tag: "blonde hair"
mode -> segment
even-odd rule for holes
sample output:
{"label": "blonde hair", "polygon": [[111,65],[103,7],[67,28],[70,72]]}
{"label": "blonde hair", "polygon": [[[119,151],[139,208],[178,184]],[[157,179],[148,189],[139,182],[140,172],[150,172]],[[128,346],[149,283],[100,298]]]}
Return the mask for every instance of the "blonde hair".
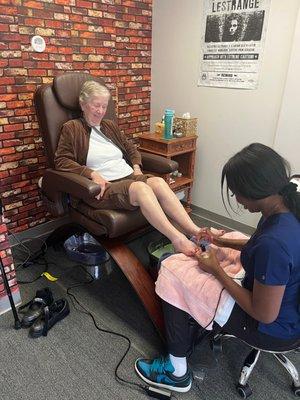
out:
{"label": "blonde hair", "polygon": [[79,101],[80,103],[84,103],[88,101],[91,97],[96,96],[105,97],[109,98],[110,97],[110,93],[107,87],[103,85],[98,82],[91,80],[87,80],[82,86],[79,97]]}

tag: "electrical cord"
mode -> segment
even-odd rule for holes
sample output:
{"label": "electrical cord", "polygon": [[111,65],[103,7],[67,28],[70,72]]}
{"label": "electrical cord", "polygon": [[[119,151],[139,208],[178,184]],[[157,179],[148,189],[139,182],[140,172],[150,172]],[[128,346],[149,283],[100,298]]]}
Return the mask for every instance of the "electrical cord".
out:
{"label": "electrical cord", "polygon": [[27,257],[22,263],[15,266],[15,270],[17,271],[18,269],[22,268],[22,267],[29,259],[32,255],[32,253],[30,249],[19,240],[13,232],[9,231],[8,232],[9,234],[14,237],[14,238],[18,243],[18,244],[22,246],[22,248],[17,248],[18,251],[22,251],[22,250],[26,252],[27,253]]}
{"label": "electrical cord", "polygon": [[[119,369],[122,363],[129,352],[131,347],[131,341],[129,337],[118,332],[101,328],[98,326],[92,313],[85,308],[71,291],[73,289],[84,285],[93,283],[95,279],[92,276],[82,265],[78,265],[83,269],[86,274],[90,276],[90,280],[86,282],[81,282],[68,287],[67,289],[67,293],[70,297],[73,305],[76,310],[91,317],[94,325],[98,331],[116,336],[125,339],[127,343],[127,347],[123,355],[117,365],[114,372],[115,378],[117,382],[128,385],[133,386],[140,391],[146,392],[149,396],[149,386],[142,384],[130,381],[121,377],[118,372]],[[224,288],[223,288],[219,296],[218,302],[216,308],[215,313],[211,321],[204,327],[202,327],[202,331],[205,331],[208,326],[214,321]],[[179,399],[172,393],[170,393],[170,398],[177,400]],[[77,305],[82,308],[80,310]]]}
{"label": "electrical cord", "polygon": [[[35,238],[34,240],[40,240],[42,243],[40,249],[34,252],[31,251],[14,233],[9,230],[8,231],[9,235],[11,235],[24,250],[27,254],[27,258],[22,262],[19,264],[15,266],[15,270],[17,271],[24,267],[27,267],[36,261],[40,256],[45,255],[46,252],[48,248],[46,241],[46,239]],[[23,249],[19,249],[17,250],[21,250]]]}
{"label": "electrical cord", "polygon": [[[49,268],[49,265],[51,264],[55,265],[54,263],[49,263],[46,258],[47,257],[43,256],[43,262],[41,263],[36,262],[35,264],[45,266],[42,273],[41,273],[36,277],[33,279],[29,281],[25,281],[18,278],[17,280],[20,285],[30,284],[37,281],[38,280],[43,277],[46,272],[48,272]],[[39,259],[41,257],[40,255]],[[19,269],[18,272],[20,271]]]}
{"label": "electrical cord", "polygon": [[[20,272],[20,270],[28,267],[32,265],[39,265],[44,266],[43,270],[38,276],[33,279],[29,281],[24,281],[18,277],[18,284],[23,285],[32,283],[43,277],[49,270],[49,265],[57,265],[53,262],[49,262],[46,257],[46,253],[48,249],[48,246],[46,241],[47,239],[36,238],[33,240],[40,240],[42,243],[40,248],[34,252],[31,251],[29,247],[28,247],[21,241],[17,237],[13,232],[9,231],[10,236],[11,234],[21,247],[21,249],[18,248],[17,250],[24,250],[27,254],[26,259],[14,267],[16,272]],[[56,280],[55,278],[52,280]],[[46,278],[49,279],[49,277]]]}
{"label": "electrical cord", "polygon": [[[130,338],[125,335],[118,332],[106,329],[100,328],[97,324],[94,315],[83,306],[73,293],[70,291],[75,288],[93,283],[95,280],[91,274],[81,265],[79,265],[90,278],[91,279],[85,282],[82,282],[69,286],[66,291],[71,300],[74,307],[77,311],[90,316],[96,329],[101,332],[115,336],[125,339],[127,343],[127,347],[124,353],[118,363],[116,367],[114,372],[115,378],[118,383],[123,384],[129,385],[140,391],[146,392],[148,395],[150,387],[147,385],[130,381],[121,377],[118,371],[123,361],[129,352],[131,347],[131,342]],[[177,400],[177,398],[172,392],[169,398],[173,398]],[[80,308],[76,307],[79,306]]]}
{"label": "electrical cord", "polygon": [[[218,300],[213,317],[212,318],[206,326],[204,327],[201,326],[200,334],[205,332],[208,327],[213,323],[216,316],[219,305],[221,300],[222,294],[225,289],[224,287],[223,287],[220,293]],[[195,345],[199,344],[197,343],[199,342],[195,341],[194,340],[192,349],[191,354],[194,352]],[[204,337],[205,337],[211,334],[211,331],[208,331],[207,335],[203,336],[202,339],[203,341]]]}
{"label": "electrical cord", "polygon": [[[127,341],[127,347],[125,352],[118,363],[116,367],[114,372],[116,380],[120,383],[124,383],[127,384],[132,385],[141,389],[145,390],[145,386],[141,384],[129,381],[125,379],[118,375],[118,370],[123,361],[127,355],[131,347],[131,340],[126,336],[120,333],[114,331],[101,328],[96,323],[94,315],[83,306],[73,293],[70,291],[75,288],[93,283],[95,280],[91,274],[81,265],[78,265],[83,269],[86,274],[90,276],[90,280],[85,282],[81,282],[77,284],[72,285],[67,288],[67,293],[70,297],[73,305],[76,310],[91,317],[94,325],[98,331],[120,337]],[[77,305],[82,308],[80,310]]]}

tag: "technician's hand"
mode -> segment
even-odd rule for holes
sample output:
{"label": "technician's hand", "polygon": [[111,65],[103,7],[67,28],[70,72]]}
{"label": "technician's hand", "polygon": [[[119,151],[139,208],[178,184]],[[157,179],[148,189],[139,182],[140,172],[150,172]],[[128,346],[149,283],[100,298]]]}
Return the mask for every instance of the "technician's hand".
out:
{"label": "technician's hand", "polygon": [[201,249],[198,248],[195,254],[195,256],[198,260],[200,265],[200,268],[209,273],[213,275],[216,275],[217,273],[221,268],[218,260],[216,256],[216,252],[214,249],[210,248],[206,251],[202,252]]}
{"label": "technician's hand", "polygon": [[221,234],[220,236],[214,237],[213,238],[212,243],[219,247],[228,247],[229,239],[227,238],[223,238]]}
{"label": "technician's hand", "polygon": [[133,167],[133,173],[135,176],[139,175],[143,175],[143,171],[142,173],[140,166],[137,164],[136,163]]}
{"label": "technician's hand", "polygon": [[96,196],[95,197],[98,201],[102,197],[107,187],[110,183],[110,182],[104,179],[98,172],[94,171],[93,171],[91,175],[91,180],[100,186],[100,193]]}

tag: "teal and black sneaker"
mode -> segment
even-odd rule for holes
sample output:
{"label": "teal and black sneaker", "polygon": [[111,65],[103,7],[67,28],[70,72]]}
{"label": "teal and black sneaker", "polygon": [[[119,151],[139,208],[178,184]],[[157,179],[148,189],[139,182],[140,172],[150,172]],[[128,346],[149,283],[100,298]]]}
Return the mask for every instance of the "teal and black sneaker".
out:
{"label": "teal and black sneaker", "polygon": [[168,389],[171,391],[182,392],[186,392],[190,390],[192,383],[192,372],[188,369],[185,375],[181,377],[177,377],[173,375],[174,370],[175,370],[168,356],[151,360],[141,359],[136,360],[135,367],[136,372],[144,381],[150,385],[154,385],[160,387]]}

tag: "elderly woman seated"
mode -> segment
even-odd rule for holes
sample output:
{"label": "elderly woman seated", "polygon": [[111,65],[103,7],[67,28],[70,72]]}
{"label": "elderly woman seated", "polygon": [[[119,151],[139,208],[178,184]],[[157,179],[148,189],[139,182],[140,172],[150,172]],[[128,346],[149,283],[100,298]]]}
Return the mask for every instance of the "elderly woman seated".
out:
{"label": "elderly woman seated", "polygon": [[[184,234],[197,235],[202,231],[190,218],[181,203],[165,181],[159,177],[143,174],[141,163],[141,156],[134,145],[121,133],[115,122],[104,118],[110,97],[109,89],[95,81],[88,81],[83,84],[79,97],[79,101],[83,114],[82,118],[71,120],[65,123],[62,128],[59,142],[55,156],[55,166],[57,170],[75,173],[89,178],[100,186],[100,194],[95,198],[85,201],[88,205],[96,209],[118,209],[133,210],[138,207],[150,224],[167,237],[173,244],[176,251],[191,255],[195,253],[195,245]],[[180,231],[169,221],[168,217],[178,225],[184,233]]]}

